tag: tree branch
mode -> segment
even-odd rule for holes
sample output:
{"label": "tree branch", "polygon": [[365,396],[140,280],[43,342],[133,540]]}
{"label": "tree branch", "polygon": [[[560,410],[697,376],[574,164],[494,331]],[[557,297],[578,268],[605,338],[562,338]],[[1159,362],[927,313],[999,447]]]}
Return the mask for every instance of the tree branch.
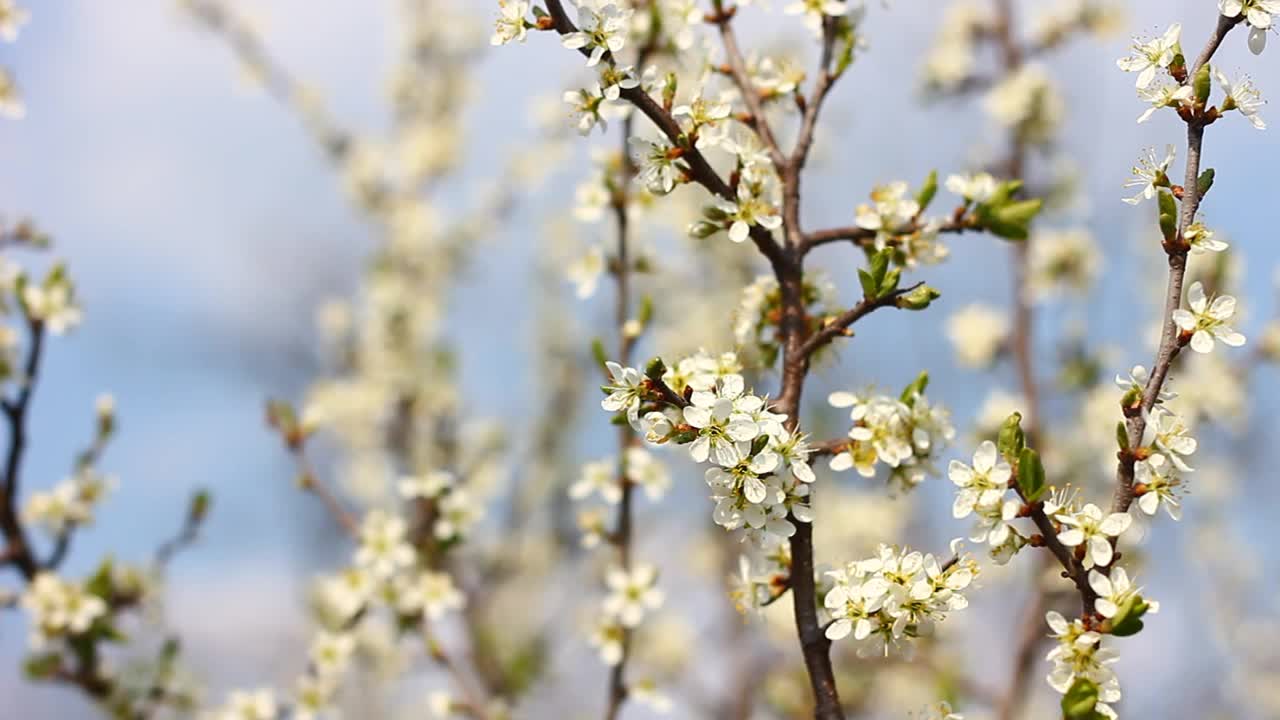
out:
{"label": "tree branch", "polygon": [[[682,150],[681,158],[687,163],[690,177],[715,195],[730,201],[736,201],[735,193],[725,180],[719,175],[702,154],[690,143],[676,120],[641,87],[637,86],[629,89],[622,89],[620,95],[654,123],[670,142]],[[757,225],[751,225],[750,232],[752,241],[775,269],[790,262],[770,232]],[[560,0],[546,0],[547,10],[555,31],[562,35],[578,31],[576,27],[566,14]],[[589,51],[584,48],[581,52],[589,56]],[[610,56],[607,61],[613,62]]]}
{"label": "tree branch", "polygon": [[2,488],[0,492],[0,531],[6,539],[9,560],[28,581],[38,573],[39,566],[23,526],[18,516],[17,499],[23,458],[27,442],[27,415],[37,381],[45,335],[45,330],[42,321],[28,319],[30,342],[21,388],[15,399],[3,401],[2,409],[8,422],[10,433],[10,442],[6,457]]}
{"label": "tree branch", "polygon": [[[1201,200],[1198,184],[1204,132],[1207,123],[1202,116],[1187,116],[1187,152],[1180,217],[1176,243],[1165,243],[1169,269],[1165,297],[1162,336],[1151,373],[1142,395],[1141,412],[1129,417],[1126,424],[1128,448],[1136,448],[1140,443],[1146,427],[1146,413],[1155,405],[1173,362],[1181,349],[1180,334],[1172,316],[1181,305],[1188,249],[1184,240],[1185,232],[1195,220]],[[1112,512],[1126,512],[1134,499],[1133,483],[1135,457],[1131,451],[1121,451],[1117,469],[1117,483],[1112,504]],[[1211,59],[1227,35],[1243,18],[1243,14],[1234,18],[1219,15],[1215,30],[1187,74],[1188,81]]]}
{"label": "tree branch", "polygon": [[880,308],[895,306],[899,298],[924,285],[922,281],[897,290],[875,299],[865,298],[856,305],[827,322],[823,327],[807,339],[798,352],[806,359],[823,346],[829,343],[836,337],[847,334],[847,328],[863,317]]}

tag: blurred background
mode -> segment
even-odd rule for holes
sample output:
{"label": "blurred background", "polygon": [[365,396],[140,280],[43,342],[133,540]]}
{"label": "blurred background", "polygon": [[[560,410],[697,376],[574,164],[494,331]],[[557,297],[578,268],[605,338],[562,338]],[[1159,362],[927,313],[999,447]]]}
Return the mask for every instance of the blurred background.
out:
{"label": "blurred background", "polygon": [[[143,559],[178,527],[192,488],[209,487],[216,501],[198,544],[175,560],[165,590],[167,620],[183,631],[185,660],[215,699],[230,687],[285,683],[298,672],[309,638],[305,589],[312,573],[339,568],[347,554],[319,504],[295,490],[291,462],[262,420],[266,397],[300,398],[324,364],[315,320],[324,301],[354,293],[378,237],[299,118],[250,80],[223,39],[201,28],[171,0],[36,3],[19,43],[0,45],[0,61],[20,80],[27,118],[0,124],[0,213],[35,217],[71,267],[87,318],[82,328],[52,344],[33,412],[27,487],[46,488],[67,474],[74,453],[90,435],[93,401],[103,391],[116,397],[121,429],[102,466],[121,481],[91,526],[78,535],[66,572],[89,573],[105,554]],[[1133,32],[1153,33],[1181,19],[1186,46],[1198,48],[1214,17],[1209,0],[1139,0],[1127,3],[1127,29],[1105,39],[1080,41],[1044,60],[1066,101],[1060,141],[1081,179],[1081,201],[1058,217],[1091,230],[1105,257],[1100,279],[1086,295],[1043,306],[1034,347],[1047,363],[1079,327],[1104,357],[1103,378],[1151,358],[1154,314],[1164,271],[1151,240],[1150,208],[1121,204],[1130,167],[1146,146],[1183,145],[1182,123],[1170,112],[1139,126],[1132,78],[1114,69]],[[595,134],[539,161],[544,180],[513,187],[511,211],[460,270],[448,299],[445,331],[457,354],[458,386],[467,413],[496,420],[527,450],[523,429],[541,404],[538,363],[548,323],[562,325],[584,355],[589,337],[607,332],[608,284],[590,302],[574,303],[568,282],[546,285],[535,270],[551,255],[556,223],[569,216],[590,147],[617,145]],[[870,46],[832,96],[807,184],[807,226],[845,225],[874,183],[972,167],[999,146],[999,135],[972,100],[921,101],[920,60],[940,27],[942,2],[896,2],[888,10],[873,2],[865,28]],[[920,272],[944,297],[929,313],[871,316],[810,385],[811,426],[839,433],[837,415],[820,407],[829,388],[902,387],[924,368],[932,374],[931,399],[949,406],[961,434],[949,456],[967,456],[969,430],[992,389],[1015,389],[1008,363],[980,373],[958,366],[944,330],[947,316],[974,301],[1003,305],[1010,294],[1004,243],[968,234],[950,241],[951,259]],[[386,100],[401,16],[392,0],[259,0],[241,5],[277,61],[317,91],[341,125],[374,136],[393,123]],[[1211,702],[1223,678],[1205,665],[1221,651],[1210,643],[1204,590],[1215,581],[1192,566],[1199,490],[1192,490],[1186,526],[1161,525],[1142,582],[1164,607],[1147,632],[1123,644],[1127,717],[1182,717],[1185,702]],[[545,107],[584,76],[579,57],[535,33],[527,44],[479,52],[470,71],[461,163],[436,203],[450,212],[510,180],[505,163],[547,140]],[[1280,143],[1244,122],[1222,122],[1207,135],[1204,161],[1219,171],[1204,216],[1233,246],[1236,291],[1247,313],[1239,326],[1253,344],[1272,317],[1277,262],[1274,171]],[[1252,370],[1238,417],[1204,433],[1205,456],[1233,459],[1226,525],[1256,551],[1275,542],[1275,371],[1261,364]],[[6,612],[0,623],[0,718],[96,718],[90,706],[69,689],[26,682],[17,669],[27,641],[23,613]],[[702,534],[709,524],[705,488],[683,457],[671,456],[678,489],[661,507],[646,506],[639,522],[661,530],[641,550],[665,568],[680,563],[681,533]],[[972,650],[966,668],[999,691],[1009,661],[999,632],[982,629],[1019,608],[1026,583],[1000,580],[1000,569],[972,594],[975,607],[960,623],[989,642]],[[568,717],[592,717],[604,690],[603,670],[584,648],[558,658],[554,680],[571,693],[535,707],[571,709]],[[968,528],[950,519],[951,488],[943,479],[922,486],[908,527],[937,552]],[[1265,95],[1280,89],[1280,48],[1254,58],[1235,36],[1219,54],[1226,69],[1250,69]],[[602,414],[589,410],[567,452],[569,465],[607,454],[612,435]],[[744,43],[780,47],[809,40],[797,21],[778,31],[744,11]],[[834,245],[813,254],[849,301],[860,256]],[[710,595],[690,604],[670,603],[692,625],[725,609]],[[458,0],[486,38],[496,4]],[[1258,578],[1275,577],[1275,556],[1251,551],[1241,562]],[[567,600],[534,587],[529,600],[568,615]],[[1071,423],[1074,410],[1050,402],[1048,420]],[[1276,611],[1273,596],[1251,598],[1260,618]],[[703,716],[677,693],[674,717]],[[838,481],[876,492],[879,485],[844,476]],[[1037,669],[1034,690],[1052,703]]]}

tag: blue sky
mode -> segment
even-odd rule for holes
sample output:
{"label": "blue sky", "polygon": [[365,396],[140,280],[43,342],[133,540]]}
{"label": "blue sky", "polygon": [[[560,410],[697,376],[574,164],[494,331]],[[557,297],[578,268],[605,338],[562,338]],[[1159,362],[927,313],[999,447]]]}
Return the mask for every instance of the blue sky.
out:
{"label": "blue sky", "polygon": [[[197,485],[215,489],[216,509],[200,549],[179,560],[175,573],[175,613],[198,617],[219,607],[230,624],[275,607],[277,619],[299,599],[297,577],[320,561],[305,539],[318,510],[294,497],[284,456],[263,429],[260,409],[267,395],[296,395],[315,361],[309,349],[312,309],[318,299],[350,287],[371,234],[348,206],[324,159],[288,112],[237,81],[238,69],[220,42],[190,25],[169,0],[69,1],[36,7],[17,44],[0,46],[0,62],[14,70],[28,103],[27,119],[0,124],[0,214],[32,216],[55,237],[57,255],[71,261],[88,320],[73,336],[53,342],[35,406],[27,484],[41,488],[59,480],[91,430],[93,397],[106,390],[116,394],[122,426],[104,467],[122,478],[98,525],[79,536],[70,567],[82,570],[108,549],[128,558],[142,558],[177,526],[186,498]],[[913,93],[916,55],[937,24],[933,4],[900,2],[892,11],[872,10],[873,47],[836,93],[819,150],[830,149],[810,178],[809,225],[846,224],[851,207],[874,182],[961,167],[992,139],[972,105],[919,106]],[[1110,254],[1108,285],[1075,311],[1140,360],[1147,358],[1117,307],[1134,296],[1125,282],[1137,270],[1136,231],[1150,218],[1118,202],[1121,184],[1141,147],[1182,141],[1172,114],[1139,127],[1131,78],[1113,70],[1127,40],[1120,36],[1099,53],[1095,45],[1065,52],[1052,65],[1063,69],[1070,116],[1066,141],[1091,184],[1085,218]],[[275,0],[260,3],[269,42],[288,66],[323,89],[341,119],[375,129],[384,121],[380,94],[392,51],[394,2]],[[1205,212],[1247,257],[1246,298],[1267,298],[1279,252],[1274,241],[1274,170],[1280,151],[1274,136],[1235,121],[1212,128],[1205,153],[1220,178]],[[580,64],[543,37],[486,57],[476,69],[468,182],[487,177],[510,146],[531,135],[529,121],[518,120],[538,93],[557,95]],[[497,305],[520,308],[533,244],[514,231],[496,240],[511,250],[470,271],[462,296],[464,382],[480,414],[511,417],[532,398],[480,380],[529,350],[529,336],[496,330],[479,321]],[[900,387],[923,365],[947,365],[939,314],[904,326],[873,317],[862,332],[886,340],[845,353],[862,379]],[[1003,247],[967,237],[954,242],[955,261],[930,276],[949,299],[1004,301]],[[1208,26],[1211,2],[1132,2],[1135,28],[1152,29],[1182,18],[1191,46]],[[1221,57],[1226,68],[1249,68],[1270,96],[1280,90],[1280,46],[1255,59],[1245,51],[1243,38],[1231,38]],[[266,642],[232,677],[272,666],[275,646],[297,641],[298,627],[263,623]],[[963,422],[988,385],[986,379],[939,391]],[[228,645],[212,627],[193,640],[193,655],[211,666]],[[0,655],[11,655],[24,639],[13,613],[0,618]],[[571,201],[572,174],[537,196],[544,208]],[[23,689],[36,714],[53,706],[55,690]],[[896,362],[904,353],[920,363]]]}

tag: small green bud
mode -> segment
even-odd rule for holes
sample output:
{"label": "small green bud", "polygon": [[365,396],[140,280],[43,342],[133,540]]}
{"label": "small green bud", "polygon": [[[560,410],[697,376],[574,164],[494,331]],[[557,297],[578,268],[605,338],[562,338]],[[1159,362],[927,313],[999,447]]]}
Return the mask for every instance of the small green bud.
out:
{"label": "small green bud", "polygon": [[50,679],[62,668],[62,656],[56,652],[48,652],[29,656],[23,662],[23,671],[29,679],[36,680]]}
{"label": "small green bud", "polygon": [[196,492],[192,497],[188,509],[188,522],[194,525],[202,522],[207,516],[212,500],[211,495],[207,490],[201,489]]}
{"label": "small green bud", "polygon": [[1023,495],[1028,502],[1035,502],[1047,491],[1044,468],[1038,453],[1032,448],[1025,447],[1020,451],[1018,466],[1018,483]]}
{"label": "small green bud", "polygon": [[640,324],[642,328],[648,326],[652,319],[653,313],[653,302],[651,297],[646,293],[641,299],[637,320]]}
{"label": "small green bud", "polygon": [[904,388],[900,396],[900,400],[909,406],[913,405],[916,398],[923,395],[929,383],[929,376],[927,371],[922,371],[915,380]]}
{"label": "small green bud", "polygon": [[901,277],[901,268],[894,268],[886,273],[879,285],[876,297],[882,297],[893,292],[898,288]]}
{"label": "small green bud", "polygon": [[1127,637],[1137,634],[1145,627],[1141,618],[1150,610],[1150,605],[1140,596],[1135,595],[1119,608],[1116,614],[1111,620],[1111,628],[1110,633],[1118,637]]}
{"label": "small green bud", "polygon": [[1212,187],[1214,182],[1216,173],[1212,167],[1203,171],[1200,175],[1197,181],[1197,188],[1200,199],[1204,197]]}
{"label": "small green bud", "polygon": [[1020,424],[1022,417],[1021,413],[1015,411],[1005,419],[998,433],[997,446],[1002,456],[1008,462],[1012,462],[1018,459],[1025,445],[1025,436]]}
{"label": "small green bud", "polygon": [[1209,63],[1204,63],[1196,72],[1193,78],[1192,83],[1195,97],[1198,103],[1202,105],[1208,101],[1211,91],[1211,87],[1210,68]]}
{"label": "small green bud", "polygon": [[1068,720],[1091,720],[1099,699],[1099,691],[1097,685],[1084,678],[1077,678],[1062,698],[1061,707],[1064,717]]}
{"label": "small green bud", "polygon": [[700,221],[690,225],[688,229],[688,234],[697,239],[705,239],[715,234],[721,230],[721,226],[708,222]]}
{"label": "small green bud", "polygon": [[667,371],[667,367],[664,362],[660,357],[654,357],[645,365],[645,376],[655,382],[661,382],[663,377]]}
{"label": "small green bud", "polygon": [[862,269],[858,269],[858,275],[859,281],[865,298],[870,299],[875,299],[878,288],[878,284],[872,274]]}
{"label": "small green bud", "polygon": [[938,189],[938,174],[936,170],[932,170],[928,176],[924,184],[917,194],[916,200],[921,212],[925,211],[935,197]]}
{"label": "small green bud", "polygon": [[898,308],[914,311],[924,310],[935,300],[939,298],[942,294],[937,290],[927,285],[923,285],[897,298],[896,304]]}

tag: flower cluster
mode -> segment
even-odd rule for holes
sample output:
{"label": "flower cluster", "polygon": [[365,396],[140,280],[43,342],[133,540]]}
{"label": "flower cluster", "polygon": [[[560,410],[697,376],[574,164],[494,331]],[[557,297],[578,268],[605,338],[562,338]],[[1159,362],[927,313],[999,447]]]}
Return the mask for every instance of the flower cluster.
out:
{"label": "flower cluster", "polygon": [[56,639],[78,636],[89,632],[94,623],[108,614],[107,600],[89,591],[85,586],[61,578],[50,572],[42,572],[35,577],[21,598],[22,607],[31,615],[32,624],[31,645],[36,648],[43,648]]}
{"label": "flower cluster", "polygon": [[35,492],[30,495],[24,510],[24,520],[43,526],[49,533],[55,535],[65,532],[74,526],[92,524],[95,508],[115,484],[114,479],[102,475],[87,467],[59,483],[49,491]]}
{"label": "flower cluster", "polygon": [[953,541],[952,548],[955,558],[942,564],[931,554],[883,545],[874,557],[848,563],[845,568],[827,572],[832,584],[825,594],[823,604],[832,619],[825,632],[827,639],[838,640],[850,635],[861,644],[857,652],[863,657],[885,655],[909,639],[928,634],[933,624],[944,619],[948,612],[965,609],[969,603],[962,593],[978,575],[978,565],[972,558],[959,552],[960,541]]}
{"label": "flower cluster", "polygon": [[848,408],[853,425],[848,434],[850,441],[833,456],[830,462],[830,468],[839,472],[853,468],[863,477],[874,477],[878,463],[890,467],[890,482],[908,489],[920,484],[928,474],[937,474],[932,462],[938,452],[954,439],[955,429],[945,408],[931,404],[923,393],[928,378],[923,374],[917,381],[908,386],[898,398],[870,393],[858,394],[843,391],[832,393],[827,400],[836,408]]}
{"label": "flower cluster", "polygon": [[1231,18],[1243,17],[1250,27],[1250,33],[1248,37],[1248,45],[1253,54],[1260,54],[1265,48],[1267,31],[1271,28],[1273,16],[1280,15],[1280,0],[1219,0],[1219,9],[1222,15]]}
{"label": "flower cluster", "polygon": [[961,519],[974,515],[976,522],[970,541],[988,544],[992,558],[1005,563],[1026,543],[1026,539],[1013,527],[1012,521],[1018,517],[1021,506],[1020,500],[1007,497],[1012,475],[1012,467],[999,457],[995,443],[985,440],[974,453],[972,466],[952,460],[948,468],[948,478],[959,488],[953,506],[953,517]]}
{"label": "flower cluster", "polygon": [[[1266,125],[1258,113],[1264,102],[1248,75],[1242,75],[1233,82],[1218,66],[1206,64],[1191,75],[1180,45],[1181,25],[1173,24],[1161,36],[1148,41],[1135,39],[1129,56],[1118,59],[1117,64],[1122,71],[1138,73],[1136,85],[1138,97],[1150,106],[1138,118],[1138,123],[1147,122],[1158,110],[1169,107],[1184,112],[1207,106],[1211,92],[1211,78],[1216,80],[1225,96],[1219,106],[1207,112],[1213,118],[1236,109],[1258,129],[1265,129]],[[1220,0],[1221,12],[1228,17],[1237,17],[1243,14],[1252,27],[1249,44],[1256,54],[1261,52],[1272,15],[1280,10],[1280,0]],[[1169,166],[1167,162],[1158,167],[1151,163],[1143,170],[1150,170],[1168,186],[1162,172]],[[1134,170],[1139,180],[1133,184],[1140,185],[1144,174]],[[1144,189],[1143,197],[1150,199],[1154,193]]]}
{"label": "flower cluster", "polygon": [[[7,68],[0,67],[0,115],[18,120],[25,115],[26,107],[19,93],[17,85]],[[0,0],[0,42],[11,43],[16,41],[20,27],[29,21],[30,15],[27,10],[16,5],[15,0]]]}
{"label": "flower cluster", "polygon": [[1081,619],[1074,619],[1069,623],[1059,612],[1051,611],[1045,616],[1057,642],[1047,657],[1053,666],[1047,680],[1053,689],[1065,695],[1080,685],[1088,683],[1095,693],[1097,701],[1093,708],[1094,712],[1112,720],[1118,717],[1110,705],[1122,699],[1118,678],[1111,667],[1119,658],[1115,651],[1101,646],[1101,634],[1087,628]]}

